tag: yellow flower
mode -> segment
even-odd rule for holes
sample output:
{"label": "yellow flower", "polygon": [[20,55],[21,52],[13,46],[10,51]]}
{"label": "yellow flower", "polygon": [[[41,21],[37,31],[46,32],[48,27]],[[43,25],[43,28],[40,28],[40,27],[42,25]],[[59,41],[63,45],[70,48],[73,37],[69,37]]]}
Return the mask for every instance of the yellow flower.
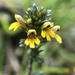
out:
{"label": "yellow flower", "polygon": [[32,19],[30,18],[28,18],[27,21],[28,24],[32,23]]}
{"label": "yellow flower", "polygon": [[51,41],[51,38],[50,37],[54,38],[55,36],[54,30],[53,32],[50,28],[53,27],[53,22],[46,22],[42,25],[41,29],[42,29],[41,35],[44,39],[46,36],[47,41]]}
{"label": "yellow flower", "polygon": [[20,27],[26,28],[26,26],[24,22],[24,19],[19,15],[15,14],[15,19],[18,21],[13,23],[9,26],[9,30],[15,29],[13,30],[15,31],[18,27],[22,26]]}
{"label": "yellow flower", "polygon": [[38,44],[36,45],[40,44],[40,40],[36,37],[37,34],[35,29],[31,29],[30,31],[29,29],[27,35],[28,37],[25,41],[24,43],[27,45],[30,45],[30,48],[35,48],[35,44]]}
{"label": "yellow flower", "polygon": [[[57,34],[55,33],[55,39],[60,43],[62,43],[62,41],[61,37]],[[54,32],[59,31],[60,30],[60,26],[54,26],[52,29]]]}

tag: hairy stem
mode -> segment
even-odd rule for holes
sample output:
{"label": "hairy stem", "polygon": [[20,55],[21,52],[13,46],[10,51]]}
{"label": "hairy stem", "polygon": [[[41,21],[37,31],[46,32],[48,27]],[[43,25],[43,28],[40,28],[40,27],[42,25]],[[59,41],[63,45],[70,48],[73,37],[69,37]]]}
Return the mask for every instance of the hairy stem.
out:
{"label": "hairy stem", "polygon": [[32,52],[31,50],[30,58],[28,64],[28,75],[32,75],[32,69],[33,59]]}

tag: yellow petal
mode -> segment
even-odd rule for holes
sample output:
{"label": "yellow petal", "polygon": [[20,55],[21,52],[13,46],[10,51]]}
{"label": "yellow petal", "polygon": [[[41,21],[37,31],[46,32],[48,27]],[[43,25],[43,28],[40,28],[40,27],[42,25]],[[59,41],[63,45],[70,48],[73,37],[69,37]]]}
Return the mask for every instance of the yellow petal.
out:
{"label": "yellow petal", "polygon": [[49,35],[47,33],[46,37],[47,41],[51,41],[51,39]]}
{"label": "yellow petal", "polygon": [[35,48],[34,42],[35,40],[34,39],[30,39],[30,48]]}
{"label": "yellow petal", "polygon": [[60,43],[62,43],[62,40],[60,36],[56,34],[55,35],[55,39]]}
{"label": "yellow petal", "polygon": [[54,31],[50,30],[50,33],[49,33],[52,38],[56,37],[55,36],[55,35]]}
{"label": "yellow petal", "polygon": [[12,23],[9,27],[9,31],[10,30],[14,29],[14,31],[21,25],[17,22]]}
{"label": "yellow petal", "polygon": [[45,37],[45,31],[42,30],[41,35],[44,39]]}
{"label": "yellow petal", "polygon": [[36,37],[35,42],[36,44],[40,44],[40,40],[37,38]]}
{"label": "yellow petal", "polygon": [[31,40],[27,40],[29,39],[27,38],[24,43],[27,45],[29,45],[30,41]]}

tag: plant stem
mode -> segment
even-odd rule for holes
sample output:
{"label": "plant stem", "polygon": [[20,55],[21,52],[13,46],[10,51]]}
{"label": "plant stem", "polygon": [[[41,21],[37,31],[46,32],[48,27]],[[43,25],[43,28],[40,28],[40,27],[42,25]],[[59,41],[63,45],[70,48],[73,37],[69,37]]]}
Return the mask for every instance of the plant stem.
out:
{"label": "plant stem", "polygon": [[33,59],[32,52],[31,50],[30,58],[28,64],[28,75],[32,75],[32,69]]}

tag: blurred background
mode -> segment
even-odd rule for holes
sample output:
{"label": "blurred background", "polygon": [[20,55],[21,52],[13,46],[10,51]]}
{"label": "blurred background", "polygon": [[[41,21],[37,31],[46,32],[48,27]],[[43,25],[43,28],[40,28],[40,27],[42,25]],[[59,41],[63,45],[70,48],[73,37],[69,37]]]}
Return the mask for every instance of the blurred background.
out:
{"label": "blurred background", "polygon": [[39,7],[43,7],[42,6],[47,9],[51,9],[52,11],[51,15],[52,21],[56,24],[54,25],[59,25],[61,26],[61,30],[57,33],[62,37],[64,43],[60,44],[55,40],[53,38],[52,41],[47,43],[43,46],[41,47],[44,51],[40,54],[43,59],[44,57],[44,62],[41,66],[41,64],[34,63],[33,68],[33,75],[75,75],[75,0],[0,0],[0,75],[27,75],[27,69],[28,57],[25,49],[19,47],[19,40],[25,38],[26,34],[20,28],[16,31],[9,31],[8,29],[9,25],[13,22],[15,22],[14,14],[21,14],[19,15],[24,16],[24,13],[27,9],[29,7],[34,3],[36,3]]}

